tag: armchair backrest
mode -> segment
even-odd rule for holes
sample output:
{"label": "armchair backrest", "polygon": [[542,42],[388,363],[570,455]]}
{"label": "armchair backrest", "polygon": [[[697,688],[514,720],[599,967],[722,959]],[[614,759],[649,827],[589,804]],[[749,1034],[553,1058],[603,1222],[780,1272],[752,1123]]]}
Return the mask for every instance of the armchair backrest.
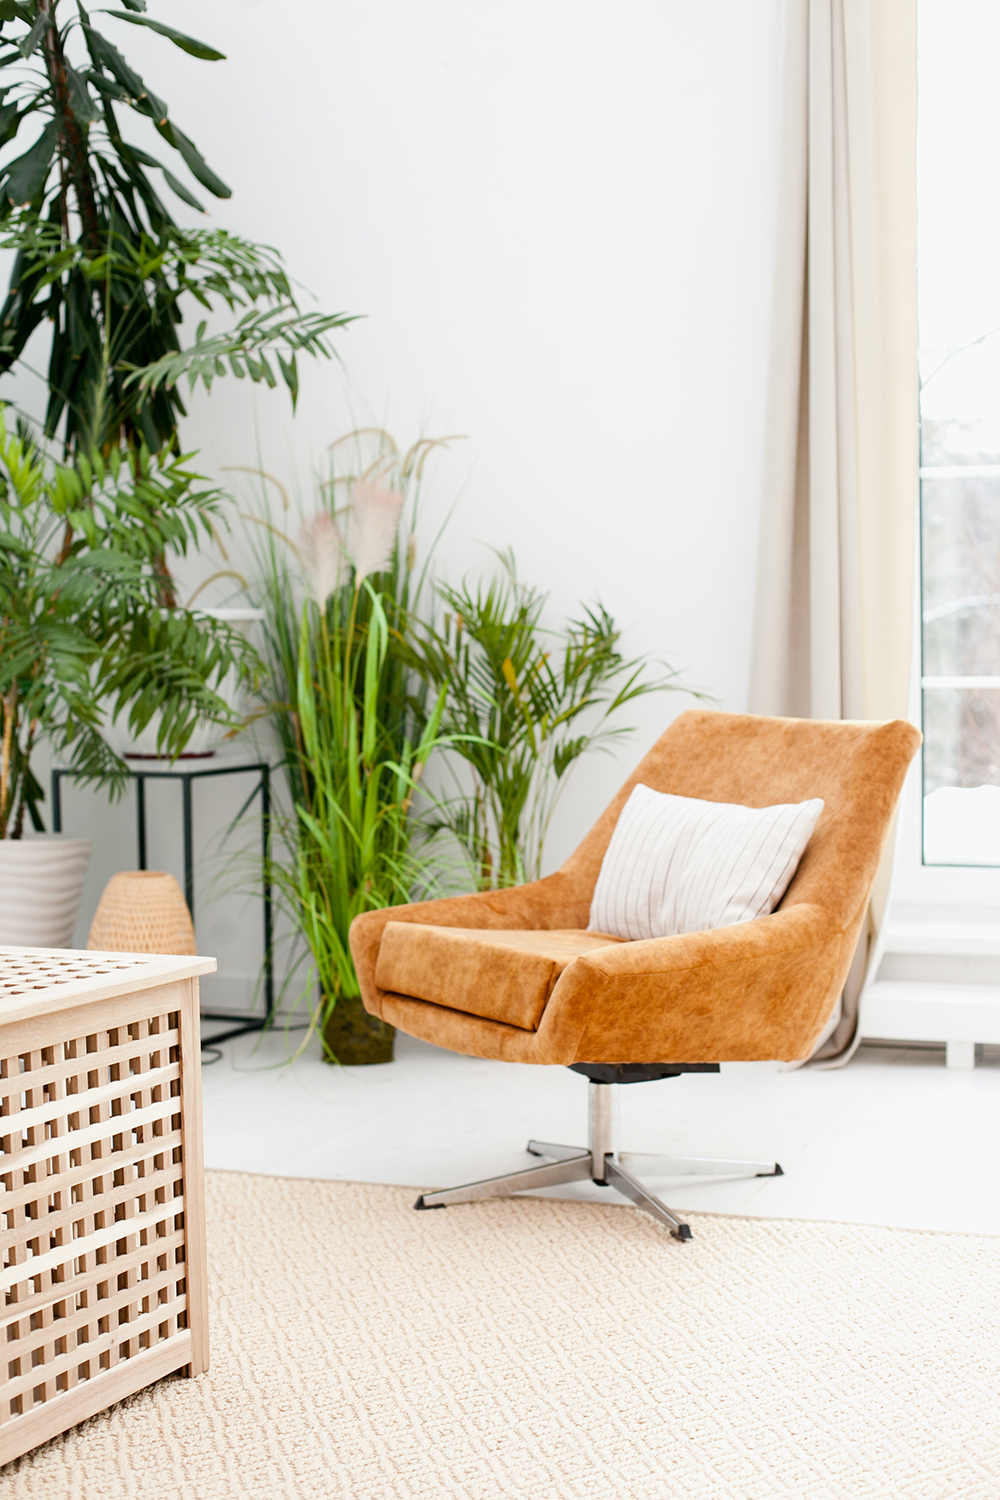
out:
{"label": "armchair backrest", "polygon": [[823,906],[841,927],[848,927],[868,898],[907,768],[922,738],[917,728],[903,720],[885,722],[801,720],[694,710],[681,714],[655,744],[560,872],[571,880],[577,899],[589,902],[615,823],[634,785],[640,782],[658,791],[707,800],[760,807],[822,796],[825,807],[803,858],[780,907],[807,902]]}

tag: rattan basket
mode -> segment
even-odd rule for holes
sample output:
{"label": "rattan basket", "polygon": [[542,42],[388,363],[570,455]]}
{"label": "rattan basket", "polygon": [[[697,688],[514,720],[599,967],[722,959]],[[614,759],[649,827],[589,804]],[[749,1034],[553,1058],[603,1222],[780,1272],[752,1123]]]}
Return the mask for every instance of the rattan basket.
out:
{"label": "rattan basket", "polygon": [[179,884],[170,873],[156,871],[132,871],[115,874],[105,888],[93,920],[88,939],[88,950],[106,952],[151,953],[174,955],[193,955],[196,951],[192,920]]}

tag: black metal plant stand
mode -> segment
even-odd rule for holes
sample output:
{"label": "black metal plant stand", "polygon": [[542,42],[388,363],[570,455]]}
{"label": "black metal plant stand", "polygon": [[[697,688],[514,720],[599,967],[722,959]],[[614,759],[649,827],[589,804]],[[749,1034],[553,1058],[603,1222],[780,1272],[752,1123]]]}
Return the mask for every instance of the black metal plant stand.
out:
{"label": "black metal plant stand", "polygon": [[[259,794],[260,803],[263,868],[264,1013],[263,1017],[235,1018],[227,1014],[202,1012],[202,1021],[233,1023],[228,1029],[205,1039],[205,1043],[214,1045],[231,1038],[264,1029],[273,1019],[275,1007],[274,993],[272,895],[268,867],[271,808],[270,785],[270,766],[266,761],[244,762],[225,762],[220,758],[213,763],[196,765],[173,762],[129,767],[129,774],[136,784],[136,814],[139,870],[147,869],[147,834],[145,788],[148,779],[166,779],[182,782],[182,826],[185,899],[193,917],[194,910],[193,785],[194,780],[230,775],[256,773],[258,780],[237,817],[242,815]],[[76,779],[72,768],[57,767],[52,770],[52,820],[54,833],[62,832],[61,782],[63,778]]]}

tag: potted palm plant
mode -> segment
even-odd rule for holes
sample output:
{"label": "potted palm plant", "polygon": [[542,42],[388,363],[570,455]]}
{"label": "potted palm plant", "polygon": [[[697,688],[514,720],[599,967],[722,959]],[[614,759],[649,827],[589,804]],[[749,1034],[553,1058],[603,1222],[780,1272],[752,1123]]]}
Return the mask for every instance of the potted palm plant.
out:
{"label": "potted palm plant", "polygon": [[647,676],[648,658],[627,659],[620,650],[620,631],[606,609],[597,602],[556,631],[542,623],[547,596],[518,578],[513,553],[499,553],[500,569],[491,579],[436,588],[446,612],[440,625],[415,620],[407,645],[407,660],[433,690],[446,693],[442,732],[455,754],[444,759],[455,776],[453,794],[441,793],[425,823],[429,832],[452,834],[478,890],[501,888],[540,878],[545,842],[557,804],[581,756],[607,747],[632,731],[620,722],[620,710],[652,691],[681,690],[700,698],[705,695],[679,682],[677,672],[668,667],[661,678]]}
{"label": "potted palm plant", "polygon": [[[223,61],[223,53],[146,14],[146,0],[123,0],[124,9],[103,11],[101,29],[82,5],[53,0],[5,0],[0,10],[0,217],[2,247],[15,252],[7,297],[0,312],[0,373],[15,366],[42,321],[51,326],[45,435],[62,437],[67,453],[96,444],[178,452],[177,428],[184,411],[180,380],[211,382],[226,373],[271,385],[284,381],[295,403],[298,389],[297,354],[330,358],[329,332],[349,320],[343,315],[303,310],[277,253],[219,229],[188,230],[175,223],[162,190],[200,211],[199,190],[225,200],[231,193],[175,119],[167,103],[144,82],[117,46],[135,26],[153,31],[198,60]],[[127,140],[129,115],[153,124],[168,153],[165,162]],[[235,314],[236,323],[209,331],[205,320],[185,346],[181,341],[184,312],[199,309]]]}
{"label": "potted palm plant", "polygon": [[239,632],[188,610],[163,608],[162,559],[184,551],[219,523],[224,497],[190,469],[182,457],[153,457],[141,445],[126,461],[118,450],[80,449],[71,465],[52,458],[24,422],[10,426],[0,407],[0,942],[63,947],[70,941],[87,860],[83,842],[45,838],[44,793],[33,765],[37,750],[45,742],[84,780],[121,791],[128,769],[104,738],[104,719],[124,715],[136,733],[158,716],[158,748],[170,755],[180,753],[200,718],[235,721],[217,688],[230,673],[253,677],[253,656]]}

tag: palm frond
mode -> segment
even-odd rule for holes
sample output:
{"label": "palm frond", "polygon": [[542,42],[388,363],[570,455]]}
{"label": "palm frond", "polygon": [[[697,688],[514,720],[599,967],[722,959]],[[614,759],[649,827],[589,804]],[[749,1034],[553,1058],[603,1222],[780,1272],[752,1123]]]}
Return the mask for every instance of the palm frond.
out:
{"label": "palm frond", "polygon": [[500,567],[490,578],[437,591],[448,609],[442,630],[423,623],[415,627],[409,659],[428,683],[448,696],[441,732],[471,774],[471,790],[438,804],[429,826],[434,834],[448,830],[466,855],[473,876],[481,889],[517,884],[540,875],[545,841],[556,804],[579,758],[631,732],[626,726],[610,722],[624,706],[642,696],[670,689],[699,693],[682,685],[672,668],[655,678],[646,659],[626,659],[619,648],[620,634],[611,616],[600,603],[585,607],[558,632],[542,625],[547,596],[519,580],[512,550],[495,548]]}
{"label": "palm frond", "polygon": [[110,699],[112,717],[126,713],[134,730],[159,715],[158,743],[166,754],[180,753],[200,719],[238,724],[220,689],[227,680],[256,682],[256,656],[238,631],[195,611],[163,608],[161,560],[169,552],[183,552],[209,520],[219,516],[223,496],[200,479],[183,457],[154,459],[142,448],[128,465],[95,449],[80,453],[72,466],[54,460],[30,432],[8,428],[0,406],[0,746],[0,837],[21,835],[26,811],[37,827],[41,814],[30,758],[40,742],[47,740],[83,779],[120,791],[125,768],[101,736]]}

